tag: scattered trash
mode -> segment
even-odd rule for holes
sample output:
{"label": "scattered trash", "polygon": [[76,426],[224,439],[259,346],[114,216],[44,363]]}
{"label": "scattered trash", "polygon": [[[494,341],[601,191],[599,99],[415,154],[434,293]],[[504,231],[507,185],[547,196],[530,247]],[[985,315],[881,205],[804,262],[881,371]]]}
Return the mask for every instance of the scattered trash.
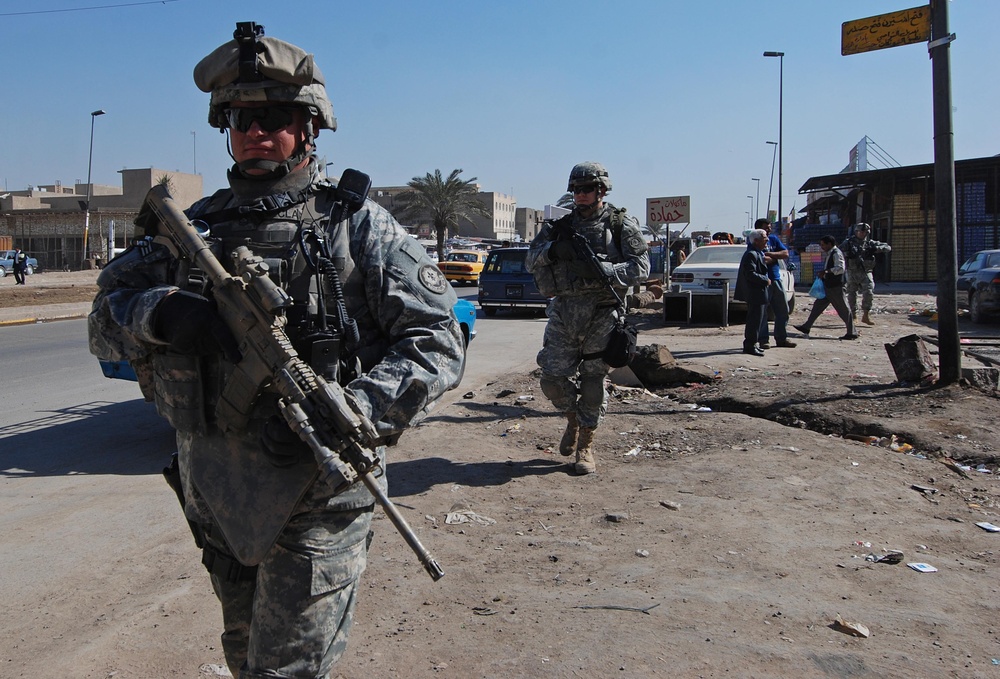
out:
{"label": "scattered trash", "polygon": [[907,566],[919,572],[928,573],[938,572],[938,569],[935,567],[926,563],[918,562],[914,563],[908,563]]}
{"label": "scattered trash", "polygon": [[504,437],[511,433],[519,432],[521,427],[520,422],[516,424],[512,425],[505,430],[500,436]]}
{"label": "scattered trash", "polygon": [[862,546],[866,548],[870,548],[872,547],[872,543],[867,541],[854,541],[853,545],[858,546]]}
{"label": "scattered trash", "polygon": [[936,494],[938,491],[938,489],[931,487],[923,486],[916,484],[911,485],[912,489],[925,494]]}
{"label": "scattered trash", "polygon": [[471,399],[475,397],[475,392],[473,391],[468,391],[470,392],[466,392],[463,396],[464,399]]}
{"label": "scattered trash", "polygon": [[625,606],[611,605],[586,605],[576,606],[573,608],[589,610],[613,610],[635,612],[639,612],[648,615],[650,610],[659,606],[661,604],[657,603],[650,606],[643,608]]}
{"label": "scattered trash", "polygon": [[994,473],[989,468],[982,464],[979,464],[975,469],[975,471],[986,474],[989,474]]}
{"label": "scattered trash", "polygon": [[496,395],[496,398],[503,398],[515,394],[514,390],[508,389],[504,389]]}
{"label": "scattered trash", "polygon": [[516,401],[519,402],[529,402],[534,400],[534,396],[532,395],[524,395],[517,397]]}
{"label": "scattered trash", "polygon": [[628,520],[629,516],[627,513],[619,512],[614,512],[606,514],[605,519],[610,522],[618,523],[623,522]]}
{"label": "scattered trash", "polygon": [[676,511],[680,509],[680,505],[677,503],[669,501],[660,501],[659,504],[664,507],[668,509]]}
{"label": "scattered trash", "polygon": [[474,615],[485,616],[489,616],[497,614],[497,611],[493,609],[485,607],[473,607],[472,611]]}
{"label": "scattered trash", "polygon": [[223,665],[211,663],[206,663],[199,666],[199,671],[203,676],[214,677],[232,677],[232,675],[227,667]]}
{"label": "scattered trash", "polygon": [[470,522],[486,526],[496,524],[495,520],[489,517],[479,515],[462,503],[457,503],[446,515],[445,523],[451,525],[468,523]]}
{"label": "scattered trash", "polygon": [[870,637],[870,632],[869,628],[861,623],[846,621],[838,614],[832,626],[832,628],[843,633],[858,637],[866,638]]}
{"label": "scattered trash", "polygon": [[858,441],[872,445],[877,444],[879,437],[870,435],[854,434],[845,434],[842,438]]}
{"label": "scattered trash", "polygon": [[960,464],[951,458],[942,458],[941,463],[964,478],[970,478],[967,472],[972,470],[971,468]]}
{"label": "scattered trash", "polygon": [[886,553],[882,555],[869,554],[865,557],[866,561],[875,563],[898,564],[903,560],[903,552],[898,550],[886,550]]}
{"label": "scattered trash", "polygon": [[976,522],[975,525],[989,532],[1000,532],[1000,527],[988,522]]}
{"label": "scattered trash", "polygon": [[642,450],[641,446],[636,446],[624,454],[624,456],[638,456],[639,452]]}
{"label": "scattered trash", "polygon": [[639,549],[634,553],[639,557],[644,558],[649,556],[649,552],[647,550],[643,549]]}

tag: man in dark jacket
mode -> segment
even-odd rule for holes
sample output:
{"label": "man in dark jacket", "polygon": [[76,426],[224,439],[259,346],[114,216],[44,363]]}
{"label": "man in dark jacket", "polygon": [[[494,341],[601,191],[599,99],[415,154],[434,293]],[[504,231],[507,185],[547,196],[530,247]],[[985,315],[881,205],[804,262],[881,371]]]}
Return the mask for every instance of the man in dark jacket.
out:
{"label": "man in dark jacket", "polygon": [[764,317],[768,300],[768,288],[771,283],[763,251],[767,243],[768,233],[762,229],[756,229],[749,234],[749,247],[741,259],[734,296],[735,300],[747,302],[746,321],[743,348],[743,353],[756,356],[765,356],[758,343],[761,322]]}

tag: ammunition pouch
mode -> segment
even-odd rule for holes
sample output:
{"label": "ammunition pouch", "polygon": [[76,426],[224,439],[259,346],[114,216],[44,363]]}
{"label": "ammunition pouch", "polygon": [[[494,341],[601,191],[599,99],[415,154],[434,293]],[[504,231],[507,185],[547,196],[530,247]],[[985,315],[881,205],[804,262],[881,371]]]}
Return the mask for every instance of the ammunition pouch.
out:
{"label": "ammunition pouch", "polygon": [[163,417],[178,431],[195,433],[206,431],[207,425],[201,367],[199,357],[169,353],[158,353],[153,355],[154,389],[154,399],[157,411]]}

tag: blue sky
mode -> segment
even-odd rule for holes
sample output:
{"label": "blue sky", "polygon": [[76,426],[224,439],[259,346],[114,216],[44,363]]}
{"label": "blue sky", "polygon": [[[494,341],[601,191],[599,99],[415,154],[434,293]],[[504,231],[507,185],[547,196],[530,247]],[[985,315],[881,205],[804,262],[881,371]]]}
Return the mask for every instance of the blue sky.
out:
{"label": "blue sky", "polygon": [[[0,51],[4,62],[0,182],[11,191],[32,185],[86,181],[92,110],[108,111],[94,122],[93,182],[119,186],[121,168],[155,167],[203,174],[206,194],[224,185],[229,161],[223,136],[207,124],[207,97],[192,84],[191,71],[202,57],[231,37],[236,21],[257,21],[271,34],[313,52],[326,77],[340,128],[320,135],[318,148],[336,174],[350,166],[370,173],[375,185],[399,185],[429,171],[463,168],[465,178],[478,177],[483,189],[514,194],[520,206],[539,208],[561,197],[570,168],[582,160],[597,160],[607,166],[615,186],[609,200],[643,218],[646,197],[690,195],[692,229],[742,230],[760,181],[760,215],[766,208],[773,153],[766,140],[778,140],[779,59],[762,57],[764,51],[784,51],[783,212],[806,202],[796,191],[809,176],[836,173],[847,164],[849,150],[866,134],[904,166],[933,161],[931,64],[924,43],[844,57],[839,53],[842,22],[917,6],[913,0],[618,0],[407,1],[298,3],[255,0],[172,0],[153,4],[129,0],[0,0]],[[959,159],[1000,154],[998,66],[1000,1],[955,0],[949,4],[950,30],[958,35],[951,48],[955,156]],[[771,206],[777,207],[778,170],[775,166]]]}

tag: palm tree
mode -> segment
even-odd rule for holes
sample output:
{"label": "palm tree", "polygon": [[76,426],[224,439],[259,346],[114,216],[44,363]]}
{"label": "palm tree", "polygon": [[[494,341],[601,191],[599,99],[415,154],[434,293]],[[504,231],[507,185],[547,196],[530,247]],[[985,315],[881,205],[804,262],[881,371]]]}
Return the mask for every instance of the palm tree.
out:
{"label": "palm tree", "polygon": [[661,232],[663,232],[665,224],[654,223],[656,224],[647,224],[646,228],[652,237],[652,240],[660,240],[661,236]]}
{"label": "palm tree", "polygon": [[491,212],[479,202],[475,176],[468,180],[458,179],[463,169],[454,169],[445,180],[440,170],[435,170],[433,174],[428,173],[423,177],[415,177],[407,184],[409,188],[396,198],[403,205],[399,212],[399,217],[421,217],[430,219],[436,231],[437,241],[438,261],[443,261],[445,234],[449,227],[455,227],[456,234],[460,219],[471,220],[473,216],[491,217]]}

